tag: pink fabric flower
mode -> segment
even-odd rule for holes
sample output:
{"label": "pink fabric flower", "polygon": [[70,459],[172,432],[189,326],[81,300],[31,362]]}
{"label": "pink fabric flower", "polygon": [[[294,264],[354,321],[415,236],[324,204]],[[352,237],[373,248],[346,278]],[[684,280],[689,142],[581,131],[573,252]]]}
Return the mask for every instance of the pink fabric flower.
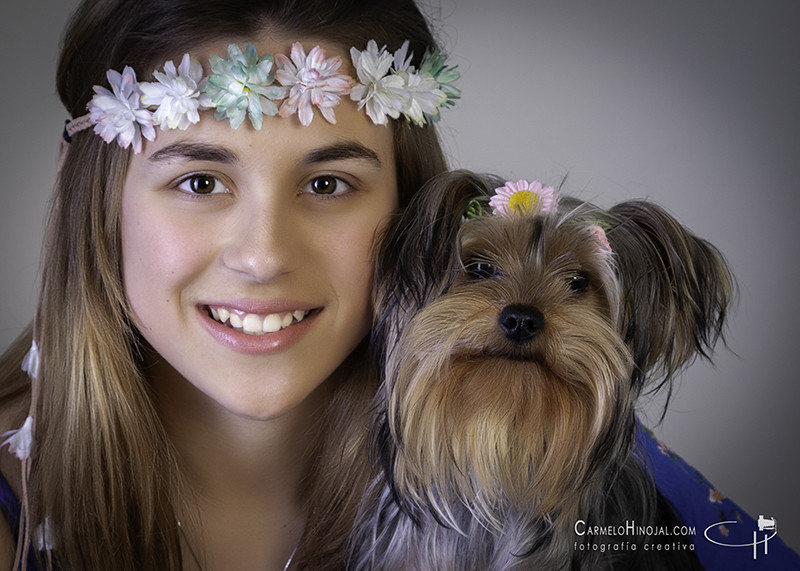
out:
{"label": "pink fabric flower", "polygon": [[333,107],[339,104],[342,96],[350,93],[352,77],[338,73],[343,61],[338,57],[327,58],[324,49],[316,45],[307,55],[300,43],[293,43],[290,58],[282,54],[274,55],[279,66],[275,76],[280,84],[288,89],[288,96],[280,106],[279,114],[282,118],[297,113],[300,122],[305,126],[309,125],[313,118],[313,106],[317,106],[325,119],[332,124],[336,123]]}
{"label": "pink fabric flower", "polygon": [[595,224],[590,226],[589,230],[592,235],[601,245],[603,249],[606,256],[612,253],[612,249],[610,244],[607,238],[606,231],[599,225]]}
{"label": "pink fabric flower", "polygon": [[555,200],[555,192],[553,187],[545,187],[538,181],[529,182],[524,180],[520,180],[516,182],[507,182],[504,186],[495,189],[495,194],[490,200],[489,204],[493,209],[494,215],[503,216],[518,214],[531,215],[548,213],[553,207]]}

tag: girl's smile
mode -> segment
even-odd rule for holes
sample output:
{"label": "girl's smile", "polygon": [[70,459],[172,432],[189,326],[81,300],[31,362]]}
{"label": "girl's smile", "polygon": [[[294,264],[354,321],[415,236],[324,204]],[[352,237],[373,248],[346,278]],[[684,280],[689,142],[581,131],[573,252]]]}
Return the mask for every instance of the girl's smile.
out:
{"label": "girl's smile", "polygon": [[[209,305],[199,311],[199,318],[212,336],[219,342],[238,352],[253,354],[267,354],[283,350],[301,338],[313,324],[320,309],[306,309],[262,311],[239,309],[248,306],[253,307],[253,300],[242,300],[238,302],[227,302],[223,305],[217,304]],[[288,302],[280,304],[291,308],[299,304]]]}

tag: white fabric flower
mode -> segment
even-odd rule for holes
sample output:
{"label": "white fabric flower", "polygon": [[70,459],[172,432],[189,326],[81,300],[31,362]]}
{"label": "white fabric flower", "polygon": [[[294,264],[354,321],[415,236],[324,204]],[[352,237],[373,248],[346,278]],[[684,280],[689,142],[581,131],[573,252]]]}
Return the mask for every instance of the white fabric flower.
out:
{"label": "white fabric flower", "polygon": [[313,118],[313,105],[317,106],[325,119],[332,124],[336,123],[333,107],[339,104],[341,96],[349,93],[352,80],[349,76],[338,73],[343,61],[338,57],[326,58],[326,53],[320,46],[316,46],[306,55],[301,43],[293,43],[290,58],[282,54],[275,55],[278,66],[276,78],[282,86],[289,88],[288,98],[284,100],[279,110],[279,115],[286,118],[297,112],[300,122],[305,126],[309,125]]}
{"label": "white fabric flower", "polygon": [[405,90],[408,94],[408,99],[403,109],[403,114],[410,120],[419,126],[426,125],[426,116],[432,116],[438,114],[438,107],[446,101],[447,96],[439,87],[438,82],[429,74],[407,73],[398,74],[405,79]]}
{"label": "white fabric flower", "polygon": [[18,459],[23,460],[30,457],[34,445],[33,434],[33,416],[28,416],[21,428],[13,430],[3,433],[0,438],[6,438],[0,445],[0,447],[8,445],[10,452],[16,455]]}
{"label": "white fabric flower", "polygon": [[153,74],[157,82],[140,82],[140,88],[142,92],[141,102],[145,107],[158,106],[152,117],[154,125],[160,126],[162,130],[167,129],[179,129],[184,130],[199,121],[199,110],[211,108],[211,98],[202,92],[208,80],[203,77],[202,65],[185,53],[177,69],[172,61],[165,62],[163,73],[157,71]]}
{"label": "white fabric flower", "polygon": [[121,147],[126,148],[132,145],[134,152],[139,154],[142,144],[142,137],[151,141],[155,138],[155,130],[153,126],[152,113],[141,105],[141,91],[137,82],[135,72],[131,67],[126,66],[121,74],[114,70],[107,71],[107,78],[112,91],[100,86],[94,86],[95,94],[88,105],[91,120],[95,125],[94,131],[104,139],[107,143],[116,140]]}
{"label": "white fabric flower", "polygon": [[395,53],[393,60],[393,69],[397,72],[413,72],[414,68],[411,64],[414,55],[408,53],[410,43],[407,39]]}
{"label": "white fabric flower", "polygon": [[406,87],[406,81],[399,75],[389,73],[394,60],[393,56],[386,51],[385,47],[379,50],[375,41],[370,39],[365,50],[361,51],[351,47],[351,57],[360,83],[353,87],[351,91],[351,100],[359,102],[358,109],[365,108],[368,115],[375,124],[385,125],[390,117],[394,119],[398,118],[407,105],[409,97]]}
{"label": "white fabric flower", "polygon": [[34,338],[29,350],[23,359],[21,367],[23,371],[27,373],[30,378],[34,380],[38,378],[40,365],[40,357],[38,345]]}
{"label": "white fabric flower", "polygon": [[210,58],[212,72],[204,91],[211,99],[212,106],[216,108],[215,115],[217,119],[229,119],[232,128],[237,129],[247,115],[256,131],[261,129],[263,115],[275,116],[279,107],[271,100],[284,98],[283,88],[273,84],[275,75],[273,55],[268,54],[259,58],[254,46],[248,45],[244,53],[234,43],[228,46],[228,59],[224,60],[215,55]]}

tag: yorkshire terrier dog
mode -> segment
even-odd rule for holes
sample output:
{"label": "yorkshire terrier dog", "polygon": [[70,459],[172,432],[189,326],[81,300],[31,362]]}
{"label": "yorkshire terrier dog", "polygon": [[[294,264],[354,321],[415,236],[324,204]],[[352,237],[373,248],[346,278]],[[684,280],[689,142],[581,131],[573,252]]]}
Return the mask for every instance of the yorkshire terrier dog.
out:
{"label": "yorkshire terrier dog", "polygon": [[734,288],[731,274],[717,249],[693,235],[656,204],[632,200],[604,210],[568,197],[557,198],[552,188],[521,181],[500,186],[500,181],[460,170],[433,179],[388,227],[377,255],[374,343],[384,376],[376,401],[375,446],[382,467],[365,501],[352,543],[351,568],[393,570],[594,569],[692,569],[700,566],[691,550],[647,551],[629,543],[665,541],[657,537],[624,537],[622,549],[600,549],[592,543],[609,539],[576,534],[577,520],[615,526],[631,520],[640,525],[662,526],[680,523],[643,468],[634,448],[636,398],[646,389],[670,388],[673,376],[697,355],[707,356],[720,336]]}

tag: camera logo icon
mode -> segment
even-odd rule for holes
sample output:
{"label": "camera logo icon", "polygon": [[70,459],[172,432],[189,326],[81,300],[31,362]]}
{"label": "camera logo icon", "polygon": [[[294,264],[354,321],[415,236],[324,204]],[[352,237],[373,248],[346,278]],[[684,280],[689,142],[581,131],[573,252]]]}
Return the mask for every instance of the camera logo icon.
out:
{"label": "camera logo icon", "polygon": [[777,531],[777,524],[775,518],[766,518],[762,515],[759,515],[757,523],[759,531]]}

